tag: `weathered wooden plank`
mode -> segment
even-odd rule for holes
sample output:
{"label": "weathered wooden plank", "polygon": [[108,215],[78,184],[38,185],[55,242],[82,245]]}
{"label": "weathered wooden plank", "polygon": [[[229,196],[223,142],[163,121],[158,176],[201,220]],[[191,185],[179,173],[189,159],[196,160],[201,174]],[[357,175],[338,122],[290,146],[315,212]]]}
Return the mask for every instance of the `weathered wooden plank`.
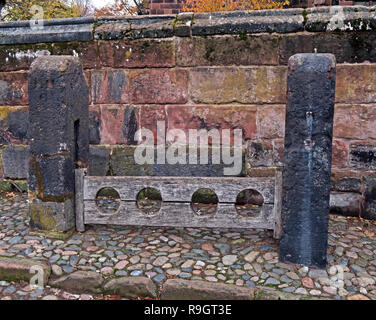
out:
{"label": "weathered wooden plank", "polygon": [[273,205],[269,204],[264,204],[262,213],[256,218],[245,217],[238,215],[233,204],[227,204],[219,203],[217,212],[213,215],[209,216],[196,216],[191,208],[190,203],[163,203],[159,212],[153,216],[147,216],[138,208],[136,202],[121,201],[120,207],[116,213],[112,214],[104,214],[100,212],[96,205],[95,201],[91,200],[85,200],[85,224],[102,224],[125,225],[148,226],[190,227],[236,228],[255,228],[274,229],[273,209]]}
{"label": "weathered wooden plank", "polygon": [[84,208],[83,191],[84,177],[85,173],[85,169],[76,169],[75,172],[75,207],[76,223],[76,227],[77,231],[82,232],[86,231],[85,230],[84,219]]}
{"label": "weathered wooden plank", "polygon": [[276,170],[275,183],[275,190],[274,211],[274,220],[275,224],[274,231],[274,238],[276,239],[280,239],[282,232],[282,218],[281,214],[282,206],[282,171],[280,170]]}
{"label": "weathered wooden plank", "polygon": [[112,187],[117,190],[122,200],[131,201],[135,201],[139,192],[144,188],[151,187],[160,191],[163,201],[168,202],[190,202],[194,193],[199,189],[206,188],[213,190],[218,196],[219,202],[226,203],[235,203],[237,197],[240,192],[246,189],[254,189],[261,193],[264,198],[264,204],[270,204],[274,202],[274,197],[275,179],[262,177],[239,178],[227,177],[216,178],[206,177],[100,177],[86,176],[84,179],[84,200],[93,200],[100,189],[106,187]]}

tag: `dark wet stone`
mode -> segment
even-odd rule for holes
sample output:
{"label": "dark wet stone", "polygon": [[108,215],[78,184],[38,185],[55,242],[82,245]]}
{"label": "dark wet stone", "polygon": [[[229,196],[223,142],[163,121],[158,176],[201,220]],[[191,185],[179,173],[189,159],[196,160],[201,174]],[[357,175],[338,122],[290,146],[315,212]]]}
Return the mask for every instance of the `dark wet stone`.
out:
{"label": "dark wet stone", "polygon": [[283,226],[283,232],[280,242],[280,261],[324,268],[326,264],[329,210],[332,146],[334,105],[336,77],[335,56],[330,54],[296,54],[289,59],[289,70],[287,82],[286,134],[285,138],[282,205]]}

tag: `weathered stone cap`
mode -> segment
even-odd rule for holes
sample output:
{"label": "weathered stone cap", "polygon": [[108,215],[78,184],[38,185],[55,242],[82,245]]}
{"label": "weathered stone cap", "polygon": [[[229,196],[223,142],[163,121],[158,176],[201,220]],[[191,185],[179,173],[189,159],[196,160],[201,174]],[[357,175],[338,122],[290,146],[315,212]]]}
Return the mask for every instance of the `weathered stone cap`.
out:
{"label": "weathered stone cap", "polygon": [[283,33],[290,33],[303,31],[316,32],[349,31],[365,31],[376,30],[376,7],[354,6],[334,6],[305,9],[293,9],[242,11],[206,13],[195,14],[191,13],[181,13],[177,15],[108,17],[44,20],[42,28],[32,28],[29,21],[10,22],[0,23],[0,44],[14,44],[71,41],[86,41],[96,39],[106,40],[152,38],[163,38],[175,36],[190,36],[232,34]]}
{"label": "weathered stone cap", "polygon": [[[75,72],[76,67],[82,68],[81,63],[78,57],[76,57],[65,55],[61,55],[63,56],[45,56],[39,57],[32,62],[30,70],[57,70],[61,72],[67,71],[69,72],[70,71]],[[71,70],[70,65],[73,65],[74,69],[75,70]]]}
{"label": "weathered stone cap", "polygon": [[324,72],[328,71],[328,72],[336,66],[336,57],[332,54],[327,54],[323,53],[318,54],[310,53],[303,53],[301,54],[296,54],[290,57],[288,64],[289,66],[289,70],[292,71],[302,68],[315,68],[315,71],[320,72]]}
{"label": "weathered stone cap", "polygon": [[376,30],[376,6],[371,7],[359,6],[335,6],[331,7],[321,7],[308,9],[306,12],[305,30],[312,32],[351,31],[367,31]]}
{"label": "weathered stone cap", "polygon": [[291,33],[304,31],[317,32],[348,31],[367,31],[376,29],[376,14],[375,7],[356,6],[352,7],[335,6],[306,9],[260,10],[205,13],[182,13],[175,16],[167,16],[155,18],[145,17],[134,19],[121,19],[109,18],[98,20],[94,35],[95,39],[112,40],[117,39],[162,38],[174,36],[201,36],[214,35],[237,34],[280,33]]}
{"label": "weathered stone cap", "polygon": [[131,22],[118,22],[115,20],[110,23],[107,22],[97,27],[94,34],[94,38],[100,40],[107,40],[130,39],[155,38],[165,38],[174,36],[174,28],[173,28],[175,19],[171,17],[173,19],[160,21],[149,23],[142,23],[134,24]]}
{"label": "weathered stone cap", "polygon": [[[55,19],[43,20],[43,26],[70,25],[77,25],[84,24],[93,23],[97,20],[93,17],[79,17],[77,18],[63,18]],[[14,21],[4,22],[0,23],[0,28],[8,28],[23,27],[30,28],[30,25],[31,21],[27,20],[23,20],[21,21]]]}
{"label": "weathered stone cap", "polygon": [[119,23],[123,22],[128,23],[132,25],[148,25],[156,23],[164,22],[176,19],[176,15],[171,15],[167,14],[166,15],[162,15],[140,16],[117,16],[109,17],[105,16],[97,17],[95,21],[99,24],[114,23]]}
{"label": "weathered stone cap", "polygon": [[40,27],[34,28],[31,21],[24,21],[6,22],[0,23],[0,45],[33,43],[48,42],[77,41],[84,41],[91,40],[94,26],[95,18],[90,17],[88,18],[77,18],[61,19],[43,20],[43,24]]}
{"label": "weathered stone cap", "polygon": [[304,30],[304,22],[303,9],[285,9],[283,10],[268,10],[246,11],[221,12],[213,13],[205,13],[195,14],[192,26],[192,35],[204,35],[227,34],[258,33],[272,32],[283,33],[288,33],[302,31]]}

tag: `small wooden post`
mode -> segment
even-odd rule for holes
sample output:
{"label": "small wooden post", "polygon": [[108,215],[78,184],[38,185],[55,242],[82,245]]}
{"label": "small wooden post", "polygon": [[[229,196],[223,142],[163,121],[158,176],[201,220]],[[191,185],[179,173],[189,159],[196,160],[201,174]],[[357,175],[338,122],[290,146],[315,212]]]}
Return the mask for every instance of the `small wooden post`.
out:
{"label": "small wooden post", "polygon": [[84,232],[85,230],[84,219],[84,201],[83,197],[84,183],[85,169],[76,169],[75,172],[75,208],[76,224],[76,228],[78,232]]}
{"label": "small wooden post", "polygon": [[274,237],[275,239],[279,239],[281,238],[282,230],[282,218],[281,214],[282,208],[282,170],[280,169],[276,169],[275,178],[275,188],[274,209],[274,219],[275,223],[274,230]]}

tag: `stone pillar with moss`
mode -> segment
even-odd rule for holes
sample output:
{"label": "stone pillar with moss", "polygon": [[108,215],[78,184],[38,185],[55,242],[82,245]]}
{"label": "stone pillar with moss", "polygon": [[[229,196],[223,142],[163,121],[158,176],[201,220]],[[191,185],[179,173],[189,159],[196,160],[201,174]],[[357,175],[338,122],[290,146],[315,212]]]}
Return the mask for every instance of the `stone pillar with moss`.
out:
{"label": "stone pillar with moss", "polygon": [[58,237],[62,237],[69,234],[75,227],[74,192],[75,181],[74,170],[79,167],[87,167],[89,150],[89,109],[89,89],[79,59],[71,56],[44,56],[35,60],[31,67],[29,77],[29,107],[30,135],[31,139],[29,165],[29,205],[30,225],[31,229],[41,230]]}

